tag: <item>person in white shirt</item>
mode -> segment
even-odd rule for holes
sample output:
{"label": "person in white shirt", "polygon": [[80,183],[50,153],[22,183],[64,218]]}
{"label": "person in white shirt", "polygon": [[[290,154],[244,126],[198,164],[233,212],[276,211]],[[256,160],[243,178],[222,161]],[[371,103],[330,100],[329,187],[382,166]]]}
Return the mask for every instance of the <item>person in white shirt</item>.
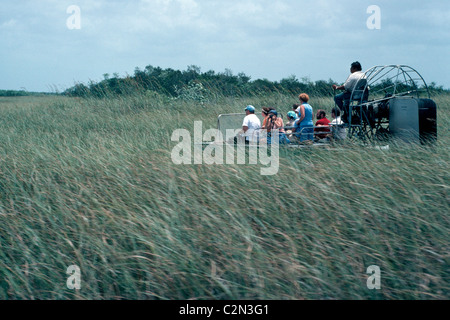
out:
{"label": "person in white shirt", "polygon": [[362,72],[362,68],[360,62],[352,62],[350,70],[351,74],[343,85],[339,86],[335,84],[331,87],[335,90],[344,90],[344,92],[335,96],[334,99],[338,107],[342,110],[344,106],[344,102],[350,100],[352,92],[355,87],[360,79],[364,79],[365,77],[364,73]]}
{"label": "person in white shirt", "polygon": [[333,108],[331,112],[331,116],[333,119],[330,124],[332,128],[334,138],[337,140],[342,140],[346,139],[347,135],[347,133],[346,128],[342,126],[344,124],[341,119],[340,112],[341,111],[337,108]]}
{"label": "person in white shirt", "polygon": [[261,129],[261,122],[259,118],[255,115],[255,107],[254,107],[250,105],[245,108],[246,116],[243,122],[242,129],[244,133],[246,143],[257,143],[258,139],[258,130]]}

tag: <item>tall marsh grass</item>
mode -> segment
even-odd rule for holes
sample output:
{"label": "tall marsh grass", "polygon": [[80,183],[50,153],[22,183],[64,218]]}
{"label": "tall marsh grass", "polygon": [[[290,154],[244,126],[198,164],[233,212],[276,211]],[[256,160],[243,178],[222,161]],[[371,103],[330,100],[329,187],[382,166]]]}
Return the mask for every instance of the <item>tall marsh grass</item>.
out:
{"label": "tall marsh grass", "polygon": [[[436,146],[395,146],[385,150],[347,146],[330,150],[320,149],[280,150],[280,172],[275,176],[260,176],[260,165],[174,165],[170,153],[175,144],[169,140],[174,129],[182,128],[192,130],[194,121],[203,120],[205,129],[215,126],[218,113],[241,112],[246,104],[277,106],[285,113],[297,99],[283,95],[258,96],[252,100],[223,98],[209,104],[172,100],[153,94],[137,94],[132,96],[101,99],[80,99],[60,97],[29,97],[0,100],[0,299],[449,299],[449,95],[437,96],[439,136]],[[67,269],[72,264],[81,268],[81,290],[67,289]],[[381,268],[381,290],[368,290],[366,283],[369,276],[366,271],[373,264]],[[323,98],[310,101],[315,108],[332,109],[332,100]]]}

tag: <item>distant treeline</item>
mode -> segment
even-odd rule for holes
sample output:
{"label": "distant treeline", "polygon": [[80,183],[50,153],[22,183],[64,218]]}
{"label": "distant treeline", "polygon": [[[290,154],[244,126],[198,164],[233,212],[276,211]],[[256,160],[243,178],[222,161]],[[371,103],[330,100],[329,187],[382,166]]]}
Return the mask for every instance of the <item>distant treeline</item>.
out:
{"label": "distant treeline", "polygon": [[[194,65],[188,66],[186,71],[175,70],[170,68],[163,69],[149,65],[143,70],[136,68],[133,76],[120,77],[116,72],[112,76],[104,74],[104,79],[99,82],[92,81],[87,84],[79,83],[66,90],[61,94],[76,97],[106,97],[112,95],[120,95],[136,93],[138,91],[151,92],[164,95],[173,98],[201,101],[216,96],[247,96],[264,94],[276,92],[291,94],[296,94],[303,92],[320,96],[332,96],[334,91],[330,88],[337,82],[330,79],[326,81],[322,80],[312,82],[308,77],[304,77],[299,80],[294,74],[279,81],[271,81],[267,79],[252,80],[251,77],[242,72],[235,75],[231,70],[227,69],[223,72],[217,72],[213,71],[201,72],[200,67]],[[6,97],[29,96],[52,94],[48,93],[29,92],[24,90],[0,90],[0,96]],[[428,85],[428,89],[433,93],[450,92],[433,82]],[[408,91],[408,87],[402,84],[402,89]]]}
{"label": "distant treeline", "polygon": [[293,93],[307,92],[330,97],[333,93],[331,87],[334,83],[331,79],[327,81],[322,80],[313,82],[306,78],[298,79],[293,75],[280,81],[272,81],[264,79],[251,80],[251,77],[241,72],[236,75],[227,69],[223,72],[217,73],[213,71],[202,72],[198,66],[189,66],[186,71],[175,70],[170,68],[164,69],[149,65],[143,70],[136,68],[133,75],[122,78],[117,74],[104,74],[104,79],[99,82],[91,82],[86,85],[80,83],[66,90],[64,94],[71,96],[83,97],[88,96],[102,97],[112,94],[127,94],[142,90],[148,90],[176,98],[180,97],[196,99],[210,95],[233,96],[245,96],[257,94],[274,92]]}
{"label": "distant treeline", "polygon": [[[143,70],[136,68],[133,76],[120,77],[116,72],[112,75],[104,74],[104,80],[97,82],[91,81],[87,84],[79,83],[61,93],[73,97],[105,97],[113,95],[121,95],[132,94],[140,91],[161,94],[173,98],[201,101],[220,96],[229,96],[233,97],[257,95],[277,92],[289,94],[298,94],[302,92],[320,96],[333,96],[332,84],[338,83],[330,79],[326,81],[322,80],[312,82],[308,77],[304,77],[299,80],[294,74],[279,81],[271,81],[267,79],[252,80],[251,77],[242,72],[235,75],[231,70],[227,69],[223,72],[217,72],[213,71],[201,72],[200,67],[194,65],[188,66],[186,70],[182,71],[169,68],[164,69],[149,65]],[[42,95],[50,93],[39,93],[22,90],[0,90],[0,96],[21,96]],[[450,92],[441,86],[437,86],[433,81],[428,87],[433,93]],[[409,89],[402,84],[405,90]]]}
{"label": "distant treeline", "polygon": [[21,96],[27,96],[32,94],[24,90],[0,90],[0,96],[6,97]]}
{"label": "distant treeline", "polygon": [[29,92],[25,90],[0,90],[0,97],[13,97],[28,96],[32,96],[47,95],[51,93],[30,92]]}

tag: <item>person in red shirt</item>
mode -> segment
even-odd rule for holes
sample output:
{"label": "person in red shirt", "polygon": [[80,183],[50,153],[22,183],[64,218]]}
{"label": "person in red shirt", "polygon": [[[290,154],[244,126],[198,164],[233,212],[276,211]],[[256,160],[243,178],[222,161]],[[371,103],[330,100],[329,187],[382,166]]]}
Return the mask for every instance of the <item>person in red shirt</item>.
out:
{"label": "person in red shirt", "polygon": [[323,110],[318,110],[316,116],[317,120],[318,120],[315,125],[315,126],[320,128],[314,128],[315,133],[321,132],[319,133],[321,134],[315,134],[315,135],[318,139],[322,139],[327,138],[328,135],[327,132],[331,132],[329,127],[330,121],[330,120],[326,118],[326,112]]}

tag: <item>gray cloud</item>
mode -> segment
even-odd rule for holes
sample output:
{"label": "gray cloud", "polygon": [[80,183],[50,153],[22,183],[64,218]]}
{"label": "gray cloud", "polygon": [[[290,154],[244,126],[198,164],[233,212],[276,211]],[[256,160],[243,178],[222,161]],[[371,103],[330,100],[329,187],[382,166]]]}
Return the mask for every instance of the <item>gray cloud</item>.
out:
{"label": "gray cloud", "polygon": [[[366,26],[368,16],[366,9],[373,1],[327,0],[312,1],[266,0],[249,0],[233,1],[201,0],[83,1],[29,0],[4,4],[0,17],[0,32],[2,39],[0,67],[4,76],[0,81],[0,89],[25,87],[30,90],[47,90],[49,85],[67,87],[73,85],[74,81],[86,82],[90,79],[99,80],[103,73],[132,73],[134,68],[149,65],[186,69],[186,65],[197,64],[204,70],[211,69],[219,71],[229,68],[236,72],[243,71],[254,78],[268,78],[275,81],[293,74],[299,77],[308,76],[313,80],[332,78],[342,82],[348,74],[348,64],[359,59],[367,69],[373,65],[397,63],[412,64],[429,80],[450,87],[447,75],[450,70],[447,56],[450,34],[447,20],[450,15],[450,6],[444,1],[377,1],[382,11],[382,30],[368,30]],[[74,4],[81,8],[82,30],[68,30],[66,26],[67,7]]]}

